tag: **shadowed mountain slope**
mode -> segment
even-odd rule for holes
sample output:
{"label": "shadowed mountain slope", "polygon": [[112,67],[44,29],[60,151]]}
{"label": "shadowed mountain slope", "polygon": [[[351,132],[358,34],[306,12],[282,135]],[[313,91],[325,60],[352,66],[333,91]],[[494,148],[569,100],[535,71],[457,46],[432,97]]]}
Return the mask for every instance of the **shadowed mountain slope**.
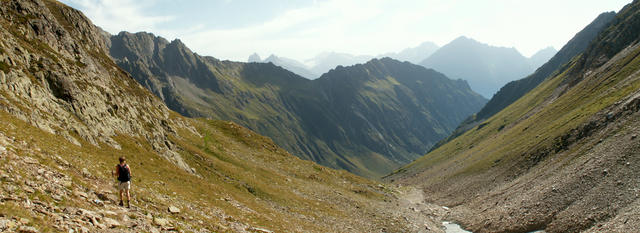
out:
{"label": "shadowed mountain slope", "polygon": [[365,64],[346,67],[339,66],[316,80],[307,80],[271,63],[243,63],[218,60],[214,58],[200,56],[191,52],[178,40],[170,42],[147,33],[123,33],[111,37],[111,55],[121,67],[129,72],[142,84],[164,100],[170,108],[188,116],[200,116],[234,121],[272,138],[278,144],[301,158],[312,160],[330,167],[344,169],[367,177],[378,177],[403,164],[410,162],[451,131],[462,120],[485,103],[485,99],[470,90],[465,82],[451,80],[436,72],[407,62],[403,63],[390,59],[375,59]]}

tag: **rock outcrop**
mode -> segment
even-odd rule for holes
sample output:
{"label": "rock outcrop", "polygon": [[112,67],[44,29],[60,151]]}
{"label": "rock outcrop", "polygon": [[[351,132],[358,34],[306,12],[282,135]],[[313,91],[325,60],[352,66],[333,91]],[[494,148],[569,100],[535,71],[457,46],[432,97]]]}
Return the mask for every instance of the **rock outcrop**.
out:
{"label": "rock outcrop", "polygon": [[160,155],[187,169],[188,167],[181,158],[169,138],[175,132],[177,127],[186,127],[183,122],[176,122],[171,118],[168,108],[157,98],[144,89],[110,59],[103,32],[95,26],[79,11],[66,7],[54,1],[1,1],[0,6],[0,63],[2,67],[0,74],[0,108],[50,133],[61,135],[78,146],[84,143],[121,148],[121,144],[114,139],[119,135],[134,135],[146,139]]}

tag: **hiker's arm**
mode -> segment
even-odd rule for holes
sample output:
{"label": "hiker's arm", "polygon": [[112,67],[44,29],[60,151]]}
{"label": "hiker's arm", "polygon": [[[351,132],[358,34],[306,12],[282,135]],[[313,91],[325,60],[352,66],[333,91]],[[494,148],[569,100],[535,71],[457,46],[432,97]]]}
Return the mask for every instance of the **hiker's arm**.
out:
{"label": "hiker's arm", "polygon": [[117,165],[116,164],[115,170],[112,172],[113,176],[117,178],[119,175],[119,170]]}

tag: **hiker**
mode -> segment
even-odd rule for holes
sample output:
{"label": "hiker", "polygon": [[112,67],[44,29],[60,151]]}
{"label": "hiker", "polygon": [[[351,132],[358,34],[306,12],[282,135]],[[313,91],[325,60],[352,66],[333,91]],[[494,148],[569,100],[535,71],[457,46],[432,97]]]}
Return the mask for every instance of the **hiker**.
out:
{"label": "hiker", "polygon": [[119,205],[123,207],[123,195],[126,191],[127,203],[127,208],[130,208],[130,186],[131,172],[130,168],[126,162],[125,157],[119,157],[119,164],[116,165],[115,172],[113,172],[114,176],[117,177],[118,183],[118,187],[120,200]]}

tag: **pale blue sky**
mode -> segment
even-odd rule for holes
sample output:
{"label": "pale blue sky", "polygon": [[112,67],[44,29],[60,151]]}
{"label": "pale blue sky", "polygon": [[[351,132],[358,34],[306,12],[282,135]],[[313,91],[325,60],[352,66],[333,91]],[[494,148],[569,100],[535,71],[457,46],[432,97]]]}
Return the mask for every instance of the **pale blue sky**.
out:
{"label": "pale blue sky", "polygon": [[171,40],[178,38],[197,53],[230,60],[245,61],[251,53],[257,52],[263,56],[275,54],[303,61],[319,53],[330,51],[372,55],[398,51],[408,47],[413,47],[425,41],[432,41],[441,46],[462,35],[496,46],[514,47],[526,57],[547,46],[553,46],[558,49],[599,14],[606,11],[617,11],[632,0],[456,0],[291,0],[195,0],[191,1],[159,0],[62,0],[62,2],[82,11],[96,24],[112,34],[125,30],[130,32],[147,31]]}

